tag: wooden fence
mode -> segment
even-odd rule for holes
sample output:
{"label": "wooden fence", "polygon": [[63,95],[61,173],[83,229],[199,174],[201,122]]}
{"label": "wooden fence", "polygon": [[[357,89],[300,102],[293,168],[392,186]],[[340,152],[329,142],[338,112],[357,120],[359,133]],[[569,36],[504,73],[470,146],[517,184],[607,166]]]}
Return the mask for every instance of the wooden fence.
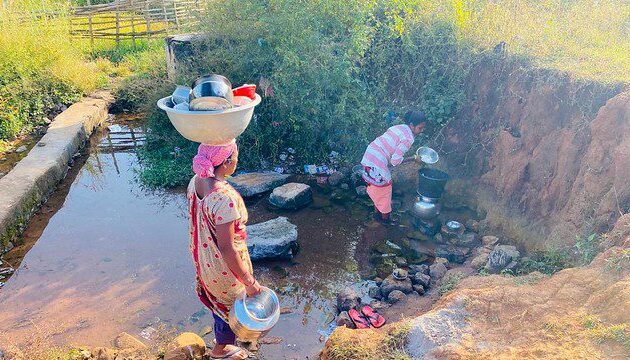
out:
{"label": "wooden fence", "polygon": [[203,0],[121,0],[110,3],[93,5],[88,1],[88,5],[73,8],[70,18],[70,33],[73,38],[89,39],[93,47],[94,40],[104,40],[115,41],[118,47],[123,40],[131,40],[136,47],[136,39],[161,37],[172,32],[177,32],[188,30],[198,23],[198,15],[202,12]]}

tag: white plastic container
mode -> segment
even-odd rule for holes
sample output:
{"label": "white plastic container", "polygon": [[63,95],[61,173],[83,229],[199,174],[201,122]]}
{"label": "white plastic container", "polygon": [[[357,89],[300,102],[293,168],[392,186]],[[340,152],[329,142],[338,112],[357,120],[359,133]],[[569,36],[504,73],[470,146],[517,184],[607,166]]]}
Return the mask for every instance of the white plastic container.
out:
{"label": "white plastic container", "polygon": [[170,96],[161,99],[157,102],[157,106],[166,112],[172,124],[179,133],[186,138],[192,141],[212,145],[221,145],[229,143],[233,139],[242,134],[249,124],[253,115],[254,107],[261,102],[261,97],[256,93],[256,98],[246,105],[236,107],[220,111],[192,111],[180,110],[167,106],[170,102]]}

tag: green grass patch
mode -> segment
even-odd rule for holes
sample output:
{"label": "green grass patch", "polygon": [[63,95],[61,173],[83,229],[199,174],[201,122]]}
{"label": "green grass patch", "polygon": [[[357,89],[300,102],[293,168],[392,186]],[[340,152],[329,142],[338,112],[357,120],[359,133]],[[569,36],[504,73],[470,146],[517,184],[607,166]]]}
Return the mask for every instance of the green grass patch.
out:
{"label": "green grass patch", "polygon": [[455,288],[455,286],[466,276],[462,273],[455,273],[453,274],[449,274],[445,276],[442,280],[440,285],[437,290],[439,295],[442,296],[446,294]]}

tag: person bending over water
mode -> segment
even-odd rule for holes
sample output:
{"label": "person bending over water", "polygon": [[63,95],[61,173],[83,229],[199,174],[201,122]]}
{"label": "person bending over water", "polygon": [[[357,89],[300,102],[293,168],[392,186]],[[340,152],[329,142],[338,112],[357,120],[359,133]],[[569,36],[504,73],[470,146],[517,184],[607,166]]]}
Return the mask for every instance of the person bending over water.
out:
{"label": "person bending over water", "polygon": [[367,183],[367,193],[374,203],[376,212],[379,216],[379,220],[386,222],[391,222],[390,215],[392,209],[391,205],[392,199],[392,176],[387,163],[396,166],[403,162],[404,156],[413,144],[415,136],[422,132],[427,122],[426,117],[422,112],[416,111],[409,111],[403,116],[405,124],[397,125],[391,127],[383,134],[370,143],[365,152],[361,162],[365,170],[363,178]]}
{"label": "person bending over water", "polygon": [[203,144],[199,146],[197,155],[193,159],[193,169],[196,175],[190,181],[187,192],[190,218],[190,249],[196,269],[198,297],[212,311],[215,323],[214,330],[217,343],[211,353],[211,357],[217,359],[245,359],[248,355],[247,351],[236,346],[236,337],[228,324],[228,314],[237,297],[244,289],[249,297],[262,291],[254,276],[252,265],[246,244],[247,235],[245,225],[248,218],[247,210],[241,197],[235,189],[224,179],[234,173],[238,158],[238,149],[235,141],[225,146],[212,146]]}

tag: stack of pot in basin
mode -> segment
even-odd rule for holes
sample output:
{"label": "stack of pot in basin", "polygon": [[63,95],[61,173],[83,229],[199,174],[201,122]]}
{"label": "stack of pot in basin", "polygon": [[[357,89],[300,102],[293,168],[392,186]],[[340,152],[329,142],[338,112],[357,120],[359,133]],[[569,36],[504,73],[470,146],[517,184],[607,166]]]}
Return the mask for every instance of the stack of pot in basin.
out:
{"label": "stack of pot in basin", "polygon": [[246,85],[236,88],[232,88],[231,82],[222,75],[212,74],[200,77],[190,87],[178,86],[173,95],[160,99],[157,104],[159,108],[165,111],[176,130],[183,136],[192,141],[212,145],[220,145],[227,144],[245,131],[253,115],[254,107],[260,103],[261,99],[259,95],[255,93],[255,85]]}

